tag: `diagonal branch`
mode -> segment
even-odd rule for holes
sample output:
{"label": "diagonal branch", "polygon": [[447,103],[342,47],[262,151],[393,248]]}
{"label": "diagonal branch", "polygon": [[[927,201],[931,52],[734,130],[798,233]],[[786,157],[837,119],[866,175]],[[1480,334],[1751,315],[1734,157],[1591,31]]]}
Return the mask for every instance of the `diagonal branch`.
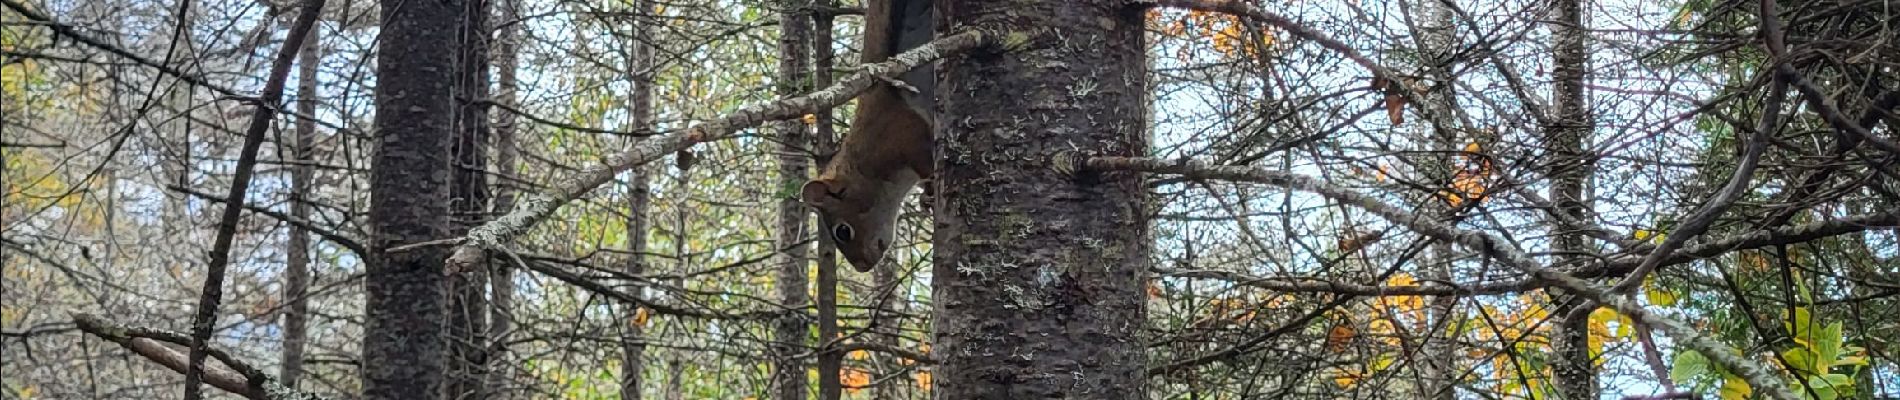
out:
{"label": "diagonal branch", "polygon": [[[1667,235],[1663,243],[1655,247],[1631,273],[1609,290],[1614,293],[1629,293],[1642,283],[1645,276],[1660,266],[1664,259],[1689,240],[1706,232],[1723,212],[1745,193],[1770,139],[1768,133],[1775,129],[1780,113],[1780,107],[1786,88],[1786,79],[1772,78],[1757,129],[1745,138],[1742,158],[1726,184],[1717,192],[1716,196],[1693,211],[1677,229]],[[1579,307],[1573,313],[1587,313],[1595,307]]]}
{"label": "diagonal branch", "polygon": [[843,104],[882,79],[890,78],[947,55],[970,50],[986,43],[994,36],[977,30],[944,37],[893,57],[890,61],[869,65],[825,89],[804,95],[745,106],[720,118],[640,141],[628,150],[610,155],[599,164],[588,166],[576,176],[563,179],[549,191],[530,194],[520,198],[514,209],[492,221],[471,229],[448,261],[450,271],[466,271],[482,258],[482,249],[495,249],[551,215],[561,206],[612,180],[618,173],[700,143],[732,138],[741,130],[769,121],[793,118]]}
{"label": "diagonal branch", "polygon": [[1279,171],[1239,166],[1214,166],[1188,160],[1168,161],[1149,158],[1097,157],[1087,160],[1082,166],[1095,171],[1120,170],[1183,175],[1190,178],[1260,183],[1291,190],[1313,193],[1361,209],[1426,236],[1464,246],[1538,279],[1609,307],[1621,314],[1658,328],[1676,340],[1740,376],[1749,384],[1776,400],[1800,399],[1768,369],[1761,364],[1745,357],[1741,351],[1705,335],[1694,327],[1676,319],[1650,312],[1636,303],[1610,293],[1604,288],[1566,273],[1542,266],[1527,254],[1506,244],[1505,240],[1489,233],[1461,229],[1380,201],[1369,196],[1335,186],[1310,177]]}
{"label": "diagonal branch", "polygon": [[203,374],[202,364],[206,354],[206,343],[210,337],[223,292],[223,283],[239,219],[244,209],[243,204],[258,158],[257,154],[276,113],[283,94],[291,67],[298,54],[299,48],[321,13],[325,0],[305,0],[302,8],[283,45],[279,50],[260,98],[248,126],[217,230],[203,287],[193,322],[189,363],[185,376],[185,399],[192,400],[202,399],[199,384]]}

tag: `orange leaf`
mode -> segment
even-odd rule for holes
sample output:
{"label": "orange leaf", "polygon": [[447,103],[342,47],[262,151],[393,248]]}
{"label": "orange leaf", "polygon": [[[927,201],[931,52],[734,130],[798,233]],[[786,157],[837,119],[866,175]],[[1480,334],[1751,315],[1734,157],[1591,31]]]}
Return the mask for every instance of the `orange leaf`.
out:
{"label": "orange leaf", "polygon": [[1405,105],[1405,99],[1394,92],[1389,92],[1385,98],[1385,104],[1389,119],[1394,124],[1403,124],[1404,120],[1403,113]]}
{"label": "orange leaf", "polygon": [[932,376],[930,372],[926,370],[920,370],[914,374],[915,380],[918,387],[923,390],[929,390],[932,385]]}
{"label": "orange leaf", "polygon": [[1327,349],[1332,352],[1343,352],[1352,339],[1357,335],[1356,330],[1347,324],[1342,323],[1334,326],[1328,334],[1326,345]]}
{"label": "orange leaf", "polygon": [[844,368],[840,373],[840,380],[846,391],[855,394],[864,388],[869,386],[871,382],[871,374],[866,370],[855,368]]}

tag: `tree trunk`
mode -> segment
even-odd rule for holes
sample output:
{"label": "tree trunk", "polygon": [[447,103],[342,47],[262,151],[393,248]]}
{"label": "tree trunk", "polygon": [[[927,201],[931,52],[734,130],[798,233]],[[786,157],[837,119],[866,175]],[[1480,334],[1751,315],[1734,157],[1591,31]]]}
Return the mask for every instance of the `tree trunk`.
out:
{"label": "tree trunk", "polygon": [[[1438,0],[1427,0],[1420,2],[1425,18],[1421,27],[1420,43],[1421,59],[1430,80],[1439,85],[1426,96],[1431,148],[1443,156],[1437,158],[1441,184],[1449,184],[1461,166],[1456,161],[1465,157],[1454,152],[1462,147],[1455,133],[1463,124],[1458,114],[1461,110],[1457,103],[1453,63],[1458,49],[1453,10]],[[1420,398],[1451,400],[1455,398],[1456,377],[1460,372],[1454,352],[1455,337],[1437,337],[1448,330],[1445,325],[1462,323],[1458,296],[1438,296],[1431,301],[1429,315],[1434,323],[1417,341],[1421,343],[1419,367],[1424,380],[1416,389]],[[1452,259],[1456,256],[1449,242],[1434,243],[1423,278],[1444,282],[1453,281]],[[1441,199],[1434,196],[1427,201],[1440,217],[1453,217],[1454,210]]]}
{"label": "tree trunk", "polygon": [[1147,156],[1149,152],[1143,15],[1114,0],[1019,1],[966,0],[937,2],[940,26],[992,28],[1022,36],[1008,48],[960,54],[941,61],[938,92],[944,115],[938,117],[934,254],[936,399],[1132,399],[1145,397],[1144,348],[1140,338],[1145,302],[1141,283],[1150,263],[1149,197],[1138,173],[1068,175],[1050,167],[1050,159],[1067,152],[1108,156]]}
{"label": "tree trunk", "polygon": [[[485,370],[489,372],[486,385],[492,398],[510,398],[509,391],[513,386],[504,367],[509,366],[506,344],[512,331],[512,310],[514,302],[513,264],[508,262],[490,263],[491,301],[489,315],[488,347]],[[491,53],[497,84],[496,103],[512,107],[518,107],[517,95],[518,83],[516,78],[520,37],[520,0],[496,0],[496,25],[503,26],[496,34]],[[496,148],[494,193],[495,197],[491,210],[503,211],[512,209],[517,188],[514,184],[517,149],[515,142],[517,128],[515,115],[505,111],[493,112],[493,144]]]}
{"label": "tree trunk", "polygon": [[[820,343],[828,345],[818,356],[819,400],[836,400],[842,396],[841,372],[844,354],[830,350],[842,334],[838,321],[837,293],[839,284],[835,242],[817,239],[817,263],[816,302]],[[812,21],[810,49],[813,87],[829,87],[832,81],[831,73],[834,61],[832,28],[833,14],[805,13]],[[830,108],[815,113],[811,143],[815,154],[830,155],[837,149]],[[816,6],[819,1],[825,1],[826,6],[833,5],[828,0],[805,0],[806,6]],[[893,263],[879,263],[878,270],[889,269]],[[816,159],[815,165],[828,165],[829,159]],[[879,385],[879,391],[893,385]]]}
{"label": "tree trunk", "polygon": [[[1584,195],[1585,186],[1592,172],[1593,160],[1585,153],[1584,142],[1594,127],[1584,88],[1588,57],[1583,20],[1583,0],[1558,0],[1554,5],[1554,22],[1550,25],[1554,42],[1552,55],[1553,105],[1550,125],[1545,127],[1545,145],[1552,152],[1546,173],[1552,182],[1549,196],[1560,214],[1575,220],[1587,220],[1588,200]],[[1588,310],[1576,311],[1585,300],[1574,296],[1554,292],[1553,301],[1557,302],[1553,315],[1566,316],[1555,328],[1553,369],[1559,393],[1566,399],[1597,399],[1598,395],[1596,376],[1588,345]],[[1553,251],[1558,255],[1560,265],[1578,261],[1592,250],[1587,239],[1582,233],[1565,229],[1552,218]]]}
{"label": "tree trunk", "polygon": [[[297,225],[292,225],[286,244],[286,266],[283,299],[289,302],[284,318],[284,341],[281,358],[280,382],[286,387],[295,389],[302,375],[309,313],[307,292],[311,277],[309,232]],[[310,211],[309,202],[314,161],[313,146],[316,139],[315,121],[309,118],[297,118],[290,157],[298,163],[291,167],[291,199],[289,210],[291,217],[301,221],[309,221]],[[296,106],[298,113],[307,116],[316,115],[318,73],[321,56],[319,33],[321,29],[314,27],[307,34],[305,43],[301,46]]]}
{"label": "tree trunk", "polygon": [[[652,19],[646,16],[653,12],[648,0],[632,0],[634,5],[631,40],[627,50],[630,91],[627,106],[630,122],[627,131],[649,130],[655,128],[652,98],[652,88],[654,81],[655,52],[652,48]],[[646,274],[646,262],[643,255],[647,250],[650,203],[650,180],[647,166],[637,166],[628,171],[627,234],[627,249],[630,255],[623,270],[630,276],[640,276]],[[622,328],[622,371],[620,379],[620,398],[624,400],[637,400],[642,398],[642,385],[646,347],[643,338],[645,318],[640,316],[641,310],[630,310],[623,318],[627,321]]]}
{"label": "tree trunk", "polygon": [[[485,107],[475,102],[488,96],[487,20],[488,0],[467,0],[462,17],[466,18],[460,35],[456,92],[458,111],[456,123],[455,163],[452,201],[456,235],[461,235],[474,226],[486,221],[487,202],[490,196],[486,180],[488,127]],[[451,299],[448,338],[450,352],[446,400],[489,398],[486,386],[487,319],[489,307],[486,297],[487,263],[483,262],[474,270],[451,273],[447,280]]]}
{"label": "tree trunk", "polygon": [[[772,349],[774,367],[771,380],[774,399],[799,400],[807,398],[807,379],[803,360],[799,356],[807,349],[808,325],[804,312],[808,303],[807,246],[798,244],[806,238],[805,229],[811,219],[808,210],[792,195],[779,199],[776,247],[782,251],[778,266],[778,288],[781,304],[787,312],[778,319]],[[789,11],[780,16],[781,36],[779,40],[780,59],[776,92],[783,98],[805,92],[807,80],[804,70],[807,62],[805,45],[809,42],[807,20],[802,11]],[[777,127],[781,147],[777,162],[779,177],[787,187],[796,187],[808,178],[807,158],[798,155],[805,136],[805,126],[800,120],[780,121]],[[788,9],[798,10],[806,0],[786,0]]]}
{"label": "tree trunk", "polygon": [[413,1],[387,0],[381,1],[381,42],[377,57],[374,127],[379,139],[372,163],[371,200],[368,219],[372,253],[365,281],[365,336],[362,349],[363,399],[433,399],[444,395],[446,297],[444,264],[449,248],[442,246],[425,246],[398,252],[387,251],[392,247],[451,237],[450,205],[452,147],[455,137],[456,102],[453,98],[457,78],[453,67],[458,61],[457,43],[465,9],[464,0]]}

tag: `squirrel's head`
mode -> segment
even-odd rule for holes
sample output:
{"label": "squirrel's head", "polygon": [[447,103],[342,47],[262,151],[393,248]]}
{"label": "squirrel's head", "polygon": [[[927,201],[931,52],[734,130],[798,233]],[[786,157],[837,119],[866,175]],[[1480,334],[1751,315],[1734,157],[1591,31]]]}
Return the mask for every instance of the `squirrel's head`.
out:
{"label": "squirrel's head", "polygon": [[891,189],[879,190],[870,186],[899,186],[895,185],[855,185],[835,178],[822,178],[806,182],[801,191],[801,201],[817,210],[822,225],[820,235],[834,244],[855,269],[861,272],[868,272],[882,260],[894,237],[894,227],[899,205],[905,192],[885,193]]}

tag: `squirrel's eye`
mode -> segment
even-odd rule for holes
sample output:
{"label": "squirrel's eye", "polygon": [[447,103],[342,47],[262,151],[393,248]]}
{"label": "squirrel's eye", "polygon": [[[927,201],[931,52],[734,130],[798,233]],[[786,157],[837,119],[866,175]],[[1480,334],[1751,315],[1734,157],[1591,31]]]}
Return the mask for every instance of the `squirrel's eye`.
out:
{"label": "squirrel's eye", "polygon": [[849,225],[842,223],[833,226],[831,233],[833,239],[839,243],[846,243],[851,241],[854,233],[852,229]]}

